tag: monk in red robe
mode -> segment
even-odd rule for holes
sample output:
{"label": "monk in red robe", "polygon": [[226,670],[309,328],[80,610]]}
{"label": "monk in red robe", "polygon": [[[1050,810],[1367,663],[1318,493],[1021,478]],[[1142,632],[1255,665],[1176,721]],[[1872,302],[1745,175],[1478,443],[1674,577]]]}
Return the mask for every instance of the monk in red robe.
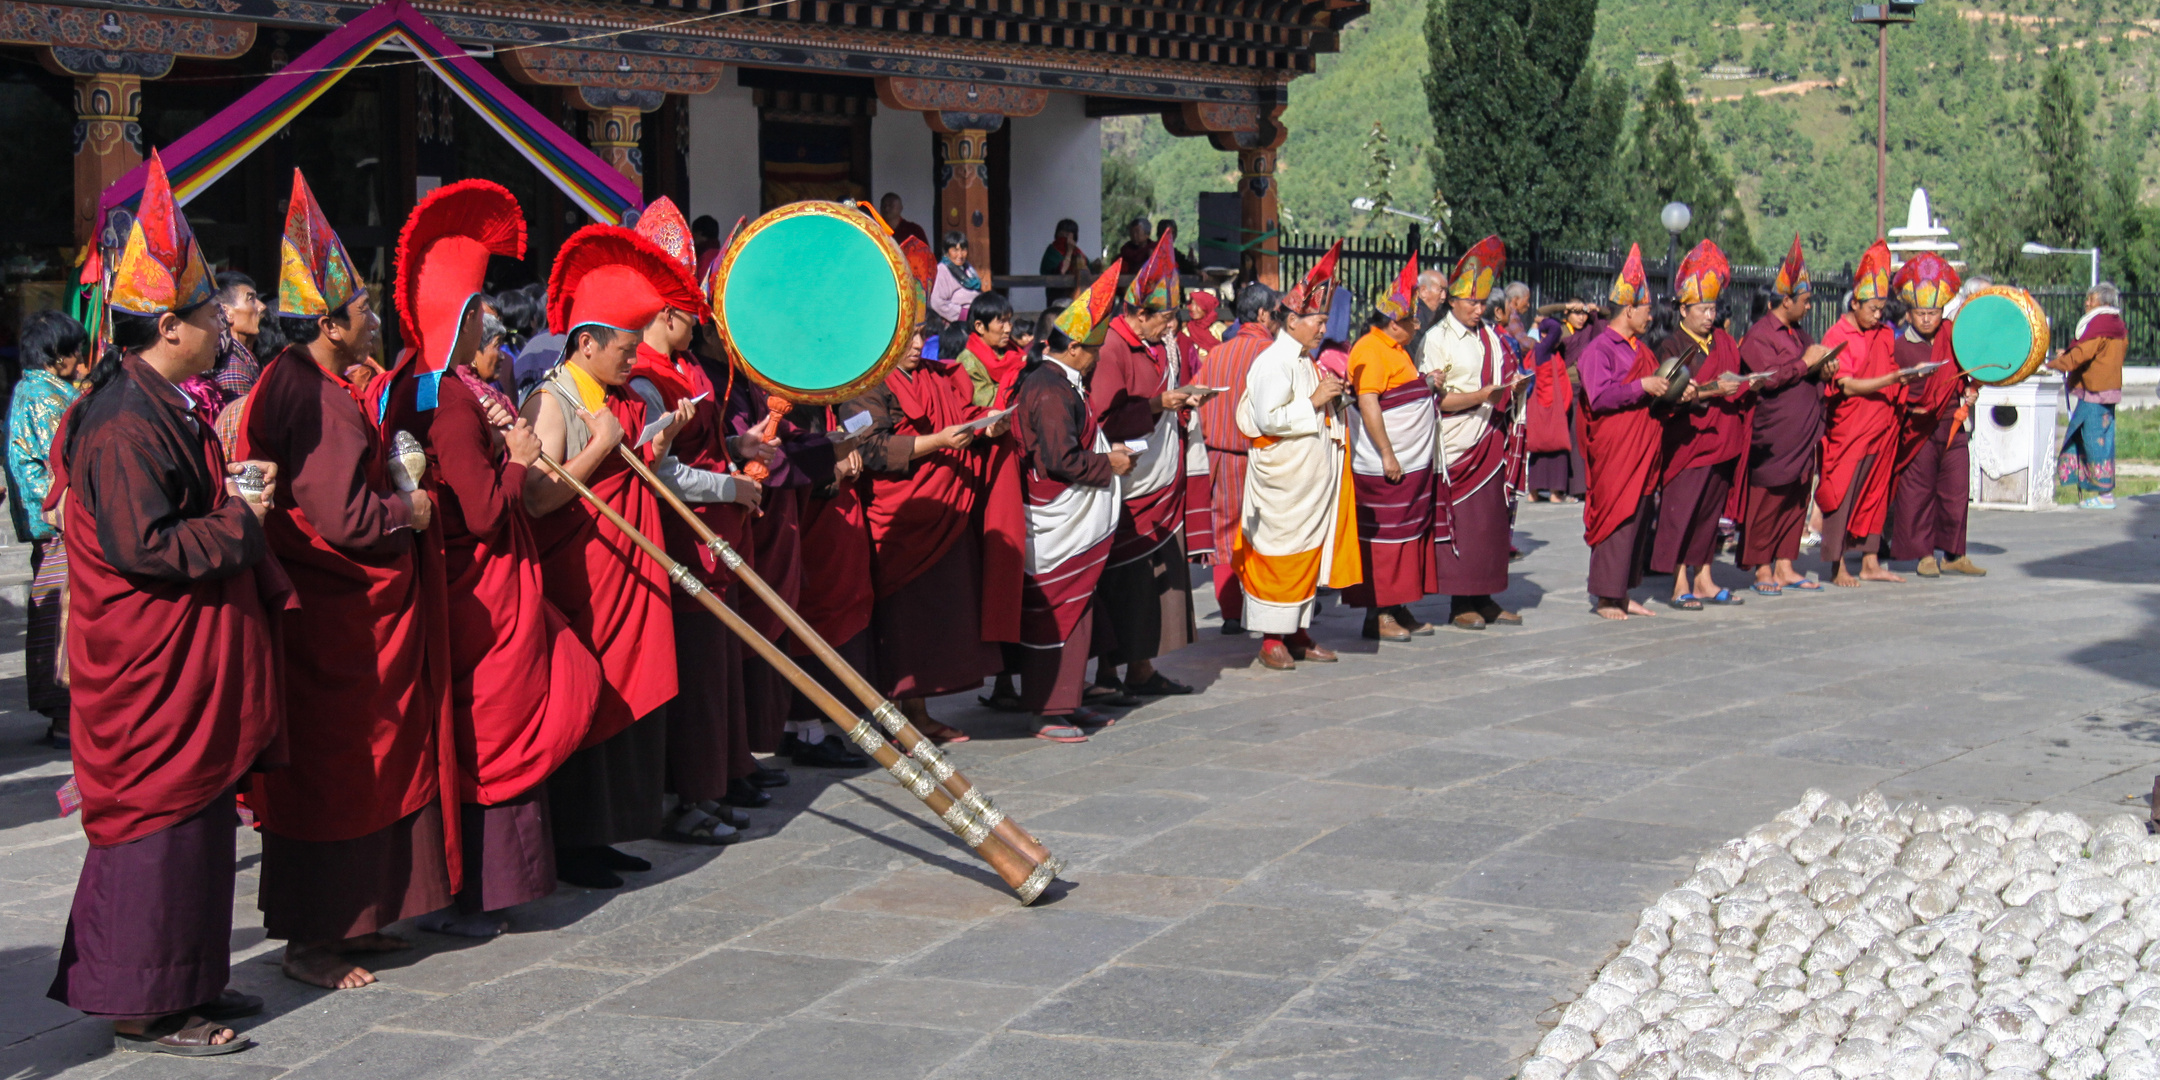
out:
{"label": "monk in red robe", "polygon": [[1676,275],[1676,324],[1655,353],[1661,363],[1677,359],[1691,380],[1695,402],[1663,411],[1664,441],[1659,518],[1650,563],[1653,572],[1675,575],[1670,605],[1681,610],[1701,610],[1705,604],[1728,605],[1745,603],[1714,582],[1710,568],[1717,549],[1719,523],[1734,485],[1746,481],[1740,470],[1746,455],[1751,394],[1739,372],[1739,346],[1718,326],[1719,298],[1731,274],[1728,260],[1712,241],[1705,239],[1680,262]]}
{"label": "monk in red robe", "polygon": [[[752,781],[763,774],[754,757],[742,644],[690,593],[676,589],[671,596],[678,694],[667,710],[667,790],[679,798],[675,814],[662,831],[664,840],[712,846],[738,840],[749,819],[739,808],[769,802]],[[664,309],[643,332],[628,388],[643,401],[647,416],[659,416],[695,400],[695,412],[669,442],[670,454],[653,461],[653,471],[705,526],[747,558],[754,554],[748,517],[758,509],[765,489],[755,478],[735,472],[737,463],[751,458],[731,451],[730,442],[754,449],[757,439],[728,440],[723,433],[722,405],[701,360],[691,350],[707,307],[702,303],[692,310]],[[706,548],[693,528],[670,507],[661,507],[662,537],[671,557],[734,609],[755,615],[759,604],[744,604],[739,585]],[[678,278],[674,295],[708,297],[694,277],[694,253],[683,217],[672,201],[664,196],[645,207],[635,230],[670,256]]]}
{"label": "monk in red robe", "polygon": [[1450,595],[1449,624],[1467,630],[1522,624],[1521,614],[1503,608],[1495,597],[1508,589],[1512,508],[1509,500],[1521,458],[1517,427],[1512,421],[1515,399],[1514,366],[1502,335],[1482,320],[1486,301],[1507,255],[1499,237],[1489,236],[1466,251],[1448,276],[1446,313],[1423,337],[1418,364],[1432,390],[1438,417],[1432,537],[1436,567],[1435,591]]}
{"label": "monk in red robe", "polygon": [[1201,433],[1207,450],[1213,517],[1224,532],[1210,563],[1223,634],[1243,634],[1243,590],[1229,554],[1229,535],[1242,519],[1242,503],[1251,442],[1237,427],[1236,409],[1246,390],[1246,377],[1255,358],[1273,344],[1280,328],[1277,291],[1263,284],[1252,283],[1239,292],[1234,305],[1239,324],[1235,333],[1206,352],[1195,383],[1220,390],[1198,406]]}
{"label": "monk in red robe", "polygon": [[446,583],[451,725],[457,761],[464,874],[455,905],[422,918],[422,929],[470,937],[493,937],[507,928],[502,910],[551,894],[557,881],[544,781],[578,748],[590,727],[600,684],[599,663],[544,594],[538,550],[521,502],[526,472],[535,467],[541,444],[507,397],[473,368],[481,338],[481,292],[490,255],[523,256],[524,223],[514,196],[491,181],[467,180],[435,190],[417,207],[400,235],[396,297],[409,349],[398,366],[370,387],[385,436],[409,432],[426,452],[425,489],[437,505],[437,526],[420,536],[422,573]]}
{"label": "monk in red robe", "polygon": [[[1881,536],[1887,516],[1906,385],[1917,377],[1899,369],[1894,352],[1894,334],[1882,317],[1890,294],[1890,258],[1887,244],[1879,239],[1859,260],[1847,311],[1823,338],[1825,348],[1843,347],[1838,377],[1823,388],[1830,407],[1822,443],[1821,476],[1814,498],[1824,516],[1821,557],[1834,568],[1833,585],[1856,588],[1862,580],[1902,582],[1903,578],[1882,565]],[[1862,572],[1855,578],[1843,556],[1854,548],[1862,554]]]}
{"label": "monk in red robe", "polygon": [[1741,371],[1756,381],[1745,486],[1740,509],[1738,566],[1756,572],[1755,593],[1773,597],[1788,589],[1818,593],[1823,586],[1799,573],[1792,564],[1800,549],[1823,428],[1823,382],[1836,378],[1837,362],[1823,346],[1816,344],[1803,323],[1812,304],[1810,279],[1797,233],[1767,295],[1768,308],[1747,332],[1739,348]]}
{"label": "monk in red robe", "polygon": [[[1002,667],[1001,650],[983,634],[988,604],[1018,603],[1018,582],[988,573],[984,522],[993,490],[993,441],[1009,426],[1003,419],[978,432],[968,427],[987,413],[973,404],[975,385],[961,363],[926,359],[914,348],[878,384],[834,412],[843,425],[860,431],[859,449],[866,479],[866,520],[873,549],[872,576],[876,600],[871,627],[876,685],[929,738],[948,742],[965,734],[928,716],[926,698],[975,688]],[[929,624],[942,627],[936,635],[921,632]]]}
{"label": "monk in red robe", "polygon": [[1892,280],[1905,316],[1895,344],[1896,364],[1904,371],[1939,364],[1907,389],[1892,504],[1891,557],[1900,560],[1916,560],[1916,573],[1923,577],[1938,577],[1947,572],[1979,576],[1987,572],[1972,563],[1964,547],[1969,499],[1969,437],[1965,425],[1977,396],[1977,384],[1956,364],[1945,309],[1964,284],[1954,268],[1934,252],[1921,252],[1902,266]]}
{"label": "monk in red robe", "polygon": [[1585,506],[1585,539],[1591,550],[1588,587],[1596,615],[1621,621],[1632,615],[1654,614],[1628,593],[1640,583],[1648,556],[1655,497],[1661,470],[1662,427],[1649,405],[1669,389],[1668,381],[1656,375],[1657,361],[1641,339],[1651,323],[1651,298],[1637,245],[1633,247],[1608,297],[1614,314],[1588,345],[1579,362],[1582,382],[1577,408],[1577,427],[1589,470]]}
{"label": "monk in red robe", "polygon": [[295,584],[302,609],[288,627],[286,699],[292,765],[272,773],[248,796],[264,834],[259,902],[269,937],[289,940],[282,968],[292,978],[333,989],[352,989],[374,980],[348,956],[410,947],[379,928],[448,906],[462,873],[456,845],[459,775],[451,723],[446,582],[423,571],[420,535],[433,523],[433,503],[426,490],[393,487],[384,441],[343,374],[374,352],[380,322],[344,250],[296,173],[285,237],[278,310],[290,346],[264,366],[242,422],[242,453],[278,462],[285,493],[265,522],[271,545]]}
{"label": "monk in red robe", "polygon": [[[235,861],[234,793],[256,769],[281,764],[283,709],[277,621],[291,594],[259,522],[275,494],[276,464],[267,461],[230,463],[177,385],[210,371],[224,323],[210,275],[154,152],[139,215],[118,262],[110,294],[112,346],[55,439],[53,499],[62,508],[71,600],[67,664],[73,675],[72,756],[88,842],[49,998],[113,1023],[117,1047],[198,1056],[236,1052],[253,1044],[224,1023],[261,1010],[261,999],[228,990]],[[259,470],[264,486],[249,503],[234,478],[250,465]]]}
{"label": "monk in red robe", "polygon": [[1113,318],[1088,382],[1089,405],[1107,438],[1135,452],[1134,468],[1121,485],[1125,507],[1097,593],[1096,647],[1100,656],[1091,696],[1109,704],[1135,705],[1144,697],[1190,694],[1192,688],[1156,671],[1153,660],[1194,640],[1190,579],[1180,534],[1184,516],[1184,428],[1178,411],[1189,402],[1163,341],[1176,330],[1177,266],[1169,232],[1164,232],[1123,296],[1123,313]]}
{"label": "monk in red robe", "polygon": [[[584,740],[548,784],[560,879],[593,889],[621,886],[619,872],[651,869],[647,861],[614,848],[617,843],[653,836],[662,826],[667,750],[666,706],[678,691],[667,572],[548,469],[527,470],[523,498],[538,543],[546,592],[601,663],[603,682],[593,723]],[[628,389],[643,332],[667,310],[692,310],[701,302],[683,283],[669,254],[626,228],[594,224],[574,234],[557,255],[549,290],[549,329],[566,335],[564,358],[522,408],[547,454],[646,537],[662,535],[661,509],[655,495],[617,453],[617,445],[655,428],[642,452],[648,460],[666,459],[674,436],[696,416],[697,402],[686,399],[669,413],[649,417],[646,402]]]}

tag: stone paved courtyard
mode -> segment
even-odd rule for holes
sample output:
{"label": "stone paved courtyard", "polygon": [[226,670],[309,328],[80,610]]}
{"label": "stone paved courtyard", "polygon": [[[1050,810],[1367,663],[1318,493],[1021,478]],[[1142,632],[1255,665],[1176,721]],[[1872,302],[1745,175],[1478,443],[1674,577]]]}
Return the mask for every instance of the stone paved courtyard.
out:
{"label": "stone paved courtyard", "polygon": [[[1247,669],[1253,644],[1214,632],[1162,665],[1203,692],[1146,706],[1086,746],[1053,746],[957,697],[941,713],[978,735],[953,757],[1074,868],[1046,901],[1024,910],[907,795],[881,776],[799,771],[746,843],[718,851],[636,844],[657,866],[615,894],[568,890],[515,913],[514,933],[485,944],[433,938],[380,966],[381,985],[332,995],[281,979],[253,908],[255,846],[244,837],[234,985],[269,999],[268,1013],[241,1025],[262,1045],[235,1057],[196,1061],[108,1053],[108,1029],[43,999],[83,846],[78,824],[51,817],[64,760],[28,746],[42,719],[8,713],[0,755],[0,1077],[664,1078],[1281,1078],[1508,1077],[1539,1038],[1538,1013],[1572,997],[1630,929],[1639,906],[1686,875],[1698,853],[1789,806],[1805,787],[2000,808],[2146,813],[2160,748],[2160,497],[2112,513],[1976,514],[1971,532],[1988,579],[1920,581],[1605,624],[1586,614],[1579,507],[1525,506],[1517,534],[1527,551],[1506,601],[1527,615],[1519,631],[1456,632],[1379,649],[1357,638],[1357,612],[1331,607],[1316,631],[1344,660],[1284,674]],[[19,708],[19,653],[0,670]]]}

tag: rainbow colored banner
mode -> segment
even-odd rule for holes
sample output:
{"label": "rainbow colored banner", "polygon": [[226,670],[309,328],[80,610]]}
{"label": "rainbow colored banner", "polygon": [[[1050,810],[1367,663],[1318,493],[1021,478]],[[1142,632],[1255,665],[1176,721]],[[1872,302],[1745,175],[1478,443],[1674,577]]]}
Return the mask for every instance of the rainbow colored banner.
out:
{"label": "rainbow colored banner", "polygon": [[[402,43],[503,138],[588,215],[603,223],[618,224],[643,205],[642,192],[625,176],[532,107],[521,96],[485,70],[405,0],[389,0],[332,33],[246,95],[159,152],[182,206],[242,161],[386,42]],[[145,184],[146,168],[139,166],[108,187],[101,198],[100,222],[116,207],[133,205]]]}

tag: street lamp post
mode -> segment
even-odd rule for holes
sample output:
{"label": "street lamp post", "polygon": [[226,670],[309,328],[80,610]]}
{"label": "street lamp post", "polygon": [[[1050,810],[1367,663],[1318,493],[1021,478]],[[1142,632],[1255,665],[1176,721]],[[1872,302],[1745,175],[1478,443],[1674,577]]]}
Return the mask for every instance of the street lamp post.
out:
{"label": "street lamp post", "polygon": [[2021,247],[2021,254],[2028,256],[2067,255],[2081,255],[2088,256],[2090,260],[2089,288],[2099,283],[2099,265],[2101,252],[2099,248],[2057,248],[2034,242],[2026,242]]}
{"label": "street lamp post", "polygon": [[1666,264],[1669,291],[1676,275],[1674,263],[1677,256],[1677,236],[1688,228],[1692,221],[1692,209],[1684,203],[1676,201],[1667,203],[1660,211],[1660,222],[1669,234]]}
{"label": "street lamp post", "polygon": [[1894,23],[1908,23],[1914,21],[1921,0],[1888,0],[1888,2],[1856,5],[1852,23],[1875,25],[1878,37],[1878,167],[1877,236],[1884,235],[1886,220],[1887,160],[1887,27]]}

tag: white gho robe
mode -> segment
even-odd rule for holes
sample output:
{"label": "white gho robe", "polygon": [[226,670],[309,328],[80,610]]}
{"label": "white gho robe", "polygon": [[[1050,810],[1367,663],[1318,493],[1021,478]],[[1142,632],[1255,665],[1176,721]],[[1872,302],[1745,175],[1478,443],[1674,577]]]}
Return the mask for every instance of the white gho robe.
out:
{"label": "white gho robe", "polygon": [[1254,359],[1236,415],[1240,431],[1255,442],[1250,450],[1235,562],[1246,597],[1246,628],[1268,634],[1294,634],[1310,624],[1320,583],[1341,587],[1359,582],[1363,572],[1356,546],[1354,494],[1346,481],[1347,431],[1339,405],[1316,410],[1309,399],[1319,386],[1319,370],[1296,340],[1279,332],[1274,342]]}

